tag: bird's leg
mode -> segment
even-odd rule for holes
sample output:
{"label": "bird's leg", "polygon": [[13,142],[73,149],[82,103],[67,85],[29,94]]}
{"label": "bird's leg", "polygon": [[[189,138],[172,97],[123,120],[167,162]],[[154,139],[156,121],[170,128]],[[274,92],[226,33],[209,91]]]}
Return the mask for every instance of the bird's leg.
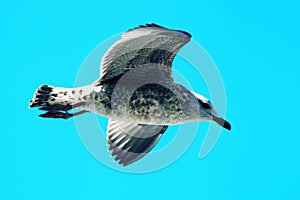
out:
{"label": "bird's leg", "polygon": [[49,111],[43,114],[41,114],[38,116],[45,118],[57,118],[68,119],[72,117],[80,115],[85,113],[89,111],[83,111],[85,110],[73,113],[63,112],[55,111],[53,112]]}
{"label": "bird's leg", "polygon": [[[79,107],[83,105],[85,103],[81,102],[79,103],[72,105],[64,106],[66,105],[50,105],[39,108],[39,110],[46,110],[47,112],[43,114],[41,114],[38,116],[45,118],[57,118],[68,119],[72,117],[77,116],[85,113],[89,111],[81,111],[73,113],[69,113],[67,112],[73,108]],[[63,112],[64,111],[66,112]]]}
{"label": "bird's leg", "polygon": [[62,105],[56,104],[43,106],[38,109],[41,110],[45,110],[50,112],[63,111],[67,111],[72,109],[75,108],[79,107],[85,104],[84,102],[80,102],[72,105]]}

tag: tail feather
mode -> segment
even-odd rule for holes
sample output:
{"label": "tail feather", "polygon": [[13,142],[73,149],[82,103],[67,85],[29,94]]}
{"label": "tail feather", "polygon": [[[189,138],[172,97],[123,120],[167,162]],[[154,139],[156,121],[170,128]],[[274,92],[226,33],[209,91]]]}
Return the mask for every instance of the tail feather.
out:
{"label": "tail feather", "polygon": [[66,88],[56,87],[45,85],[43,85],[38,88],[34,94],[34,96],[30,102],[29,106],[30,108],[37,107],[42,110],[47,112],[38,116],[45,118],[61,118],[66,119],[88,112],[84,110],[74,113],[68,113],[69,110],[76,108],[82,109],[84,105],[88,102],[91,97],[94,87],[86,86],[79,88]]}
{"label": "tail feather", "polygon": [[[39,110],[43,110],[48,112],[41,114],[38,116],[45,118],[60,118],[67,119],[73,116],[74,115],[67,112],[67,111],[71,110],[74,106],[75,100],[74,102],[74,98],[75,90],[71,89],[55,87],[46,85],[41,85],[36,91],[33,98],[30,102],[29,108],[38,107],[39,107]],[[81,103],[76,103],[77,107],[81,105]]]}
{"label": "tail feather", "polygon": [[72,94],[72,89],[62,88],[55,87],[46,85],[41,85],[36,91],[33,98],[30,102],[29,108],[37,107],[41,107],[38,109],[43,110],[59,110],[66,111],[72,109],[72,105],[74,102],[74,91]]}

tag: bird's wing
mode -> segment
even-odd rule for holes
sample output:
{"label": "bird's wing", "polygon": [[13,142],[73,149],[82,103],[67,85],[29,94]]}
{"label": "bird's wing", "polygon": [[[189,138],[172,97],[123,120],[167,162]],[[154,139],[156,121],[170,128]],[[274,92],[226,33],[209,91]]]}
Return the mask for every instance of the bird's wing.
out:
{"label": "bird's wing", "polygon": [[113,151],[111,155],[115,156],[115,161],[118,161],[120,165],[126,166],[138,160],[147,154],[157,143],[162,135],[166,130],[168,126],[156,125],[148,125],[138,124],[130,122],[118,121],[110,119],[107,129],[107,137],[109,149]]}
{"label": "bird's wing", "polygon": [[97,85],[104,81],[107,81],[113,78],[119,77],[132,69],[142,65],[151,63],[163,65],[166,67],[161,69],[165,71],[166,78],[172,78],[172,71],[171,69],[173,60],[176,54],[180,49],[183,46],[190,41],[191,35],[184,31],[168,29],[152,23],[136,27],[138,28],[131,29],[122,34],[122,38],[113,45],[110,48],[105,54],[102,59],[100,68],[101,74],[100,79],[94,83]]}

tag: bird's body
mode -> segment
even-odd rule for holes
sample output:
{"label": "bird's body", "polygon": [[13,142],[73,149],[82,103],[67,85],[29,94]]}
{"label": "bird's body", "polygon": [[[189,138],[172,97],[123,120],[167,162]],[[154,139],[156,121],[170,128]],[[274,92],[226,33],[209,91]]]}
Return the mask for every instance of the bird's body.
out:
{"label": "bird's body", "polygon": [[[231,129],[229,123],[217,116],[211,104],[206,98],[187,89],[181,85],[174,82],[172,76],[172,63],[175,56],[179,49],[190,40],[191,35],[186,32],[167,29],[155,24],[149,24],[133,29],[129,30],[123,34],[122,39],[114,44],[103,57],[101,63],[101,78],[90,85],[78,88],[67,89],[44,85],[39,88],[30,104],[30,107],[39,107],[47,112],[39,116],[49,118],[69,118],[85,112],[93,112],[106,117],[110,118],[107,134],[108,134],[108,143],[113,151],[112,155],[116,155],[115,160],[119,160],[119,164],[126,165],[134,162],[142,157],[152,149],[166,129],[168,125],[179,124],[194,121],[214,121],[228,129]],[[72,114],[66,112],[74,107],[82,111]]]}
{"label": "bird's body", "polygon": [[[94,86],[87,86],[82,88],[70,89],[70,93],[73,91],[75,97],[73,103],[85,103],[77,107],[77,109],[93,112],[111,119],[126,121],[130,121],[143,124],[156,125],[168,125],[181,124],[186,122],[199,121],[199,110],[198,101],[194,94],[192,93],[184,87],[178,84],[163,85],[153,83],[149,84],[146,84],[136,90],[132,93],[130,90],[128,85],[120,85],[117,91],[113,92],[113,87],[106,85]],[[80,95],[80,91],[92,91],[89,93]],[[75,95],[79,92],[78,96]]]}

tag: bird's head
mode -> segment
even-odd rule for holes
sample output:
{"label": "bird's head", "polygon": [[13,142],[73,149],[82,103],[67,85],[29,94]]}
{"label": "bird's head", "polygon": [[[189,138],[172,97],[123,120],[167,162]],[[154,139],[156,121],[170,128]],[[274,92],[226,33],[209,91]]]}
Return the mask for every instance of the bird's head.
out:
{"label": "bird's head", "polygon": [[213,106],[209,100],[205,97],[199,94],[193,92],[193,93],[197,99],[200,107],[199,109],[200,109],[201,116],[202,118],[206,118],[206,120],[215,122],[225,128],[229,130],[231,130],[231,126],[230,123],[223,119],[224,118],[219,117]]}

